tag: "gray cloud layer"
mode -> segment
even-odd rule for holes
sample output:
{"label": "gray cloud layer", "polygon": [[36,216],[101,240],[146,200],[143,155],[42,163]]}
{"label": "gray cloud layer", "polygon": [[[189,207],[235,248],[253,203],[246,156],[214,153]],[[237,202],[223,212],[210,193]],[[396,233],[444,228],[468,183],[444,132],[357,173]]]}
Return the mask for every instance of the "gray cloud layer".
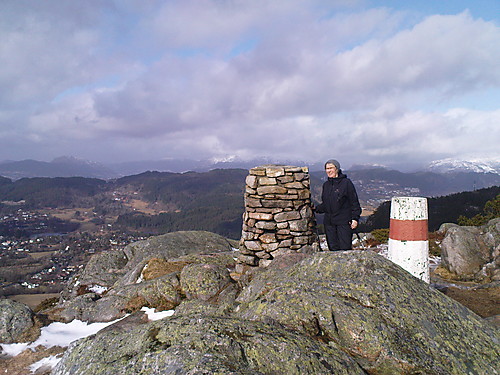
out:
{"label": "gray cloud layer", "polygon": [[102,161],[111,161],[173,157],[207,158],[234,155],[244,158],[265,156],[316,161],[335,156],[348,165],[354,163],[415,164],[443,157],[498,156],[500,29],[495,23],[475,18],[467,11],[450,15],[433,15],[417,18],[412,14],[381,8],[345,7],[350,2],[292,1],[100,1],[71,2],[6,1],[0,7],[0,63],[0,123],[1,159],[39,158],[46,159],[66,154]]}

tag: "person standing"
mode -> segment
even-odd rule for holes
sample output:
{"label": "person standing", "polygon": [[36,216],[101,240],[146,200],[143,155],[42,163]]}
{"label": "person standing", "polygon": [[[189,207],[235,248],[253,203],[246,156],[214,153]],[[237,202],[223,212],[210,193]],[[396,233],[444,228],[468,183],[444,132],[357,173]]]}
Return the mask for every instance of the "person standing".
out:
{"label": "person standing", "polygon": [[322,194],[322,203],[317,206],[315,210],[318,213],[324,213],[324,227],[329,250],[331,251],[344,250],[350,250],[352,247],[352,234],[354,229],[358,226],[361,209],[356,190],[351,180],[344,174],[343,174],[338,161],[334,159],[330,159],[325,164],[325,169],[328,179],[323,185]]}

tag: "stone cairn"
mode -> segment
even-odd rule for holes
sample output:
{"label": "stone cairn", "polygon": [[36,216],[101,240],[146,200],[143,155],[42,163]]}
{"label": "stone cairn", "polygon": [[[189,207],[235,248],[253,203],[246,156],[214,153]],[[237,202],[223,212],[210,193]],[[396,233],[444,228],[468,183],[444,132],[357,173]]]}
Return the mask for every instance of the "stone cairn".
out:
{"label": "stone cairn", "polygon": [[319,245],[315,230],[316,222],[311,206],[311,199],[308,167],[283,166],[279,165],[265,165],[250,169],[249,174],[246,179],[245,202],[245,212],[243,216],[242,235],[239,246],[240,253],[238,260],[240,267],[249,266],[267,267],[277,255],[293,252],[310,252],[319,250]]}

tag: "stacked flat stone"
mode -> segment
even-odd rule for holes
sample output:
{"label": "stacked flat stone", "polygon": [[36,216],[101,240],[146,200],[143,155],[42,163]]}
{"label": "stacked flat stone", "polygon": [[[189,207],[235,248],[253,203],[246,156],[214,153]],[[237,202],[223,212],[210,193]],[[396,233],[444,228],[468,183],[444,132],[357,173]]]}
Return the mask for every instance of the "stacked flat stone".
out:
{"label": "stacked flat stone", "polygon": [[314,229],[316,224],[311,205],[310,185],[308,167],[265,165],[250,169],[249,174],[246,179],[245,202],[245,212],[243,216],[242,236],[240,242],[240,254],[238,258],[239,263],[251,266],[268,266],[277,255],[290,252],[307,252],[317,250],[319,247]]}

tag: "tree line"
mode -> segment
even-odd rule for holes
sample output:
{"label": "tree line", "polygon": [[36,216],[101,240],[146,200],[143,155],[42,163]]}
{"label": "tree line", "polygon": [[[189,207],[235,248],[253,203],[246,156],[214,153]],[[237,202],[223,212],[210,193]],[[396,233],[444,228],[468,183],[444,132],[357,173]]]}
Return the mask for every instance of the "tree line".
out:
{"label": "tree line", "polygon": [[[444,223],[457,223],[461,225],[480,225],[486,222],[488,218],[492,218],[500,216],[498,212],[498,203],[500,191],[500,186],[493,187],[467,192],[458,193],[440,197],[428,198],[428,219],[429,231],[436,231]],[[366,222],[360,225],[360,231],[369,232],[378,229],[389,228],[390,220],[390,209],[391,201],[382,203],[373,214],[369,216]]]}
{"label": "tree line", "polygon": [[[249,171],[241,169],[219,169],[204,173],[188,172],[184,173],[148,172],[109,181],[91,178],[74,177],[64,178],[25,178],[13,182],[8,179],[0,178],[0,201],[25,201],[25,205],[32,208],[71,207],[91,207],[100,215],[117,217],[116,224],[125,229],[129,228],[143,233],[162,233],[180,230],[196,229],[212,231],[230,238],[239,238],[242,225],[244,181]],[[500,192],[500,186],[432,198],[429,198],[429,229],[434,232],[443,222],[466,223],[475,223],[482,222],[493,215],[498,204],[494,202],[484,208],[487,202],[497,197]],[[148,215],[136,212],[119,201],[113,199],[112,191],[132,192],[145,202],[162,204],[167,212],[156,215]],[[390,201],[380,205],[372,215],[360,227],[360,231],[368,232],[376,229],[389,228]],[[0,204],[0,212],[10,212],[18,208]],[[312,189],[322,181],[311,177]]]}

